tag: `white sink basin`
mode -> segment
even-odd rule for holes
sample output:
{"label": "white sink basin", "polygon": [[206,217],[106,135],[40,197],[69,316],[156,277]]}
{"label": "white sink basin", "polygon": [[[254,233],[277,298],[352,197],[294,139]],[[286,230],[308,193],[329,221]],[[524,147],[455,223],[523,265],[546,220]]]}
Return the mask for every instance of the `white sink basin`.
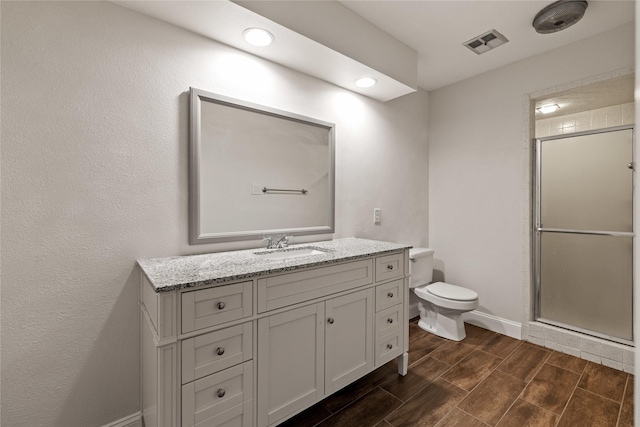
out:
{"label": "white sink basin", "polygon": [[302,257],[318,255],[323,255],[327,253],[327,251],[321,250],[311,247],[302,247],[298,248],[291,248],[272,251],[259,252],[253,253],[263,259],[276,260],[283,260]]}

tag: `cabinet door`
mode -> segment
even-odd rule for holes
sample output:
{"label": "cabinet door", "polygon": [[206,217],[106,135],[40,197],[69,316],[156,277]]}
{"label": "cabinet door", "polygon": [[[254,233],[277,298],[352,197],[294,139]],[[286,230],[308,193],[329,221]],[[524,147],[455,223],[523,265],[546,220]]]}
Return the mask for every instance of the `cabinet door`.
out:
{"label": "cabinet door", "polygon": [[325,395],[330,394],[364,375],[373,369],[373,352],[374,296],[374,289],[368,289],[326,301],[326,332]]}
{"label": "cabinet door", "polygon": [[258,426],[263,427],[269,425],[313,404],[324,396],[324,338],[325,320],[324,303],[317,303],[258,320]]}

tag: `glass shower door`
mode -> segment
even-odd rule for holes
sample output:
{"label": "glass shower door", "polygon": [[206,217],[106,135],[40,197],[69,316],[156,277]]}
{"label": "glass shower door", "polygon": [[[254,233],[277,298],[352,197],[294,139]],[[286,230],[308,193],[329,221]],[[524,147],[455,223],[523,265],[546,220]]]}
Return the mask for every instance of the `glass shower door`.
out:
{"label": "glass shower door", "polygon": [[632,166],[633,128],[614,128],[600,131],[539,139],[536,145],[537,176],[536,197],[536,255],[537,320],[622,342],[632,341],[632,241],[633,237],[632,210]]}

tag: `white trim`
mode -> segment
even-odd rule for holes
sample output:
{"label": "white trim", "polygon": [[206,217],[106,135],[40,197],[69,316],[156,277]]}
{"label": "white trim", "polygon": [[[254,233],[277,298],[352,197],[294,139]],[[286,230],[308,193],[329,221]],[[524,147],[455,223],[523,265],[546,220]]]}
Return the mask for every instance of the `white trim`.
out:
{"label": "white trim", "polygon": [[411,319],[419,315],[418,301],[413,304],[409,305],[409,319]]}
{"label": "white trim", "polygon": [[[461,314],[463,321],[507,336],[521,340],[522,338],[522,324],[517,322],[495,316],[475,310]],[[419,315],[418,302],[409,307],[409,318],[411,319]]]}
{"label": "white trim", "polygon": [[522,338],[522,324],[517,322],[502,318],[489,314],[473,310],[473,311],[461,314],[464,322],[468,323],[514,338],[521,340]]}
{"label": "white trim", "polygon": [[105,425],[104,427],[142,427],[142,419],[141,412],[139,411],[135,413]]}

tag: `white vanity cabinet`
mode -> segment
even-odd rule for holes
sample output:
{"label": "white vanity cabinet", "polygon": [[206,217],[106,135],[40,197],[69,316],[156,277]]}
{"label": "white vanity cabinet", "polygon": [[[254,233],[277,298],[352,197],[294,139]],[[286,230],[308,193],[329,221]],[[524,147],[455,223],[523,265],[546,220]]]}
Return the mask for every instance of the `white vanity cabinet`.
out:
{"label": "white vanity cabinet", "polygon": [[406,246],[393,251],[289,269],[272,270],[226,283],[182,288],[178,287],[158,292],[145,270],[141,280],[142,358],[142,413],[146,427],[211,426],[270,427],[275,426],[398,356],[400,374],[406,374],[408,342],[408,250]]}
{"label": "white vanity cabinet", "polygon": [[370,288],[263,318],[258,321],[258,427],[271,425],[303,409],[364,375],[372,370],[374,365],[373,355],[374,345],[373,324],[374,290]]}

